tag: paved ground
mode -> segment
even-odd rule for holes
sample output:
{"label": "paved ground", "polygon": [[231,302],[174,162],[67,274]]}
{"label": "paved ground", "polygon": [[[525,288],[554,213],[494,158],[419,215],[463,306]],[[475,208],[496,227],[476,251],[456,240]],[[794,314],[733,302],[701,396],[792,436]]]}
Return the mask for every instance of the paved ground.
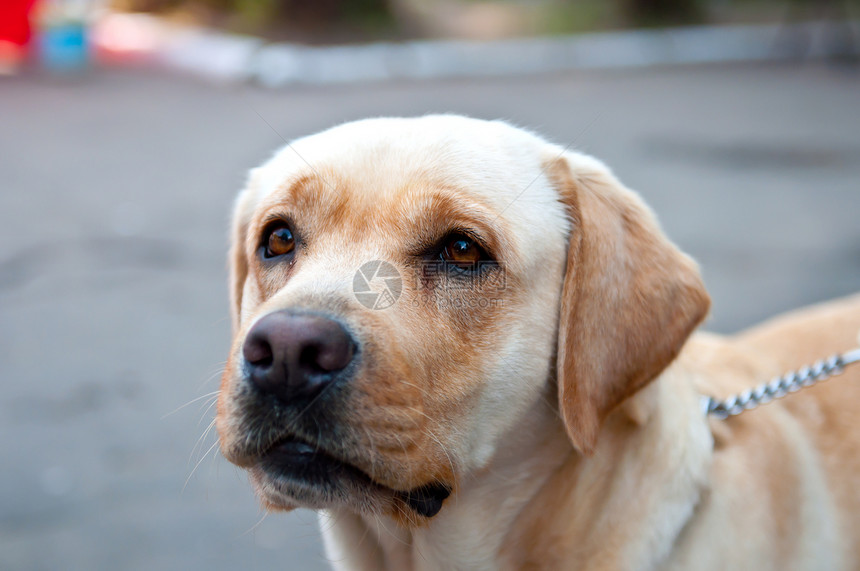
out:
{"label": "paved ground", "polygon": [[553,76],[264,91],[214,87],[174,77],[112,72],[70,83],[27,77],[0,81],[0,569],[321,569],[325,567],[312,513],[262,517],[242,475],[214,453],[204,454],[216,440],[211,433],[195,444],[212,417],[204,399],[169,415],[174,409],[214,390],[228,339],[224,261],[227,212],[246,168],[264,159],[282,140],[256,114],[261,115],[288,139],[348,119],[371,115],[458,111],[484,117],[504,117],[602,157],[653,205],[673,239],[700,260],[715,302],[709,328],[728,332],[789,308],[860,290],[860,73],[822,67],[719,67],[580,73]]}

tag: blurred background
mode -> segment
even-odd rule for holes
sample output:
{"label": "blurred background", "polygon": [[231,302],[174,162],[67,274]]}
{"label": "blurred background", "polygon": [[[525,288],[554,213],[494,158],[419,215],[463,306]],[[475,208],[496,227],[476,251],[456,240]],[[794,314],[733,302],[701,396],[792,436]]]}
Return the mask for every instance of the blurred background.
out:
{"label": "blurred background", "polygon": [[313,513],[262,514],[243,474],[218,455],[211,406],[229,341],[225,260],[229,209],[248,168],[262,162],[285,141],[347,120],[371,116],[451,112],[509,120],[604,160],[655,209],[670,237],[700,262],[715,303],[707,329],[733,332],[781,311],[860,291],[860,2],[831,0],[510,0],[116,0],[112,2],[5,0],[0,7],[0,383],[0,569],[326,569]]}

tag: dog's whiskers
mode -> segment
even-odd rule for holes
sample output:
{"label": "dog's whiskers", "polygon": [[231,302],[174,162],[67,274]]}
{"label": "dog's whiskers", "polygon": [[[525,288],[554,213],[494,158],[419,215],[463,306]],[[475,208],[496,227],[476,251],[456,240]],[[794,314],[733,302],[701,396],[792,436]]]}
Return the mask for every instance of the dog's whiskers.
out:
{"label": "dog's whiskers", "polygon": [[422,387],[413,383],[411,383],[403,379],[398,380],[402,384],[412,387],[416,389],[422,393],[422,395],[426,393],[426,390]]}
{"label": "dog's whiskers", "polygon": [[436,442],[441,450],[445,455],[449,463],[452,472],[452,476],[456,482],[459,478],[454,463],[448,451],[441,441],[434,433],[430,428],[425,426],[426,433]]}
{"label": "dog's whiskers", "polygon": [[220,443],[216,440],[212,445],[200,459],[196,464],[187,478],[183,486],[181,491],[184,492],[184,491],[197,469],[216,446]]}
{"label": "dog's whiskers", "polygon": [[213,380],[222,376],[227,364],[227,361],[222,361],[217,365],[217,369],[208,375],[206,379],[199,384],[197,388],[198,390],[209,383]]}
{"label": "dog's whiskers", "polygon": [[375,444],[373,440],[371,432],[366,427],[362,427],[368,439],[370,447],[370,476],[372,480],[376,481],[376,472],[377,452]]}
{"label": "dog's whiskers", "polygon": [[200,424],[204,420],[209,412],[217,403],[217,396],[210,401],[206,407],[206,409],[202,411],[200,419],[197,424],[198,428]]}
{"label": "dog's whiskers", "polygon": [[208,426],[197,440],[190,453],[187,464],[190,464],[194,455],[198,448],[202,448],[202,444],[205,440],[209,433],[215,425],[217,419],[212,419]]}
{"label": "dog's whiskers", "polygon": [[[377,515],[372,517],[377,529],[377,536],[381,538],[382,534],[380,528],[388,535],[397,542],[408,547],[412,547],[411,543],[404,540],[387,527],[382,519],[384,516]],[[405,511],[406,518],[411,525],[416,525],[417,521],[412,520],[410,512]]]}
{"label": "dog's whiskers", "polygon": [[195,403],[203,399],[216,398],[220,392],[220,390],[217,390],[195,398],[194,398],[170,412],[162,416],[161,419],[162,420]]}
{"label": "dog's whiskers", "polygon": [[[456,476],[456,473],[453,462],[447,450],[441,441],[426,424],[422,427],[427,433],[439,446],[448,459],[450,465],[452,470],[452,475]],[[431,421],[435,420],[433,418],[423,411],[413,406],[408,407],[408,409],[420,415]]]}
{"label": "dog's whiskers", "polygon": [[406,408],[416,413],[421,415],[427,419],[432,421],[435,420],[422,410],[414,406],[407,406]]}
{"label": "dog's whiskers", "polygon": [[267,518],[270,512],[264,512],[261,518],[252,526],[247,530],[236,537],[238,538],[243,537],[256,531],[260,526]]}
{"label": "dog's whiskers", "polygon": [[[369,526],[365,526],[365,530],[358,542],[356,546],[356,547],[360,547],[364,542],[368,535],[370,531],[370,527]],[[336,521],[332,521],[331,526],[329,529],[333,529],[335,524],[337,523]]]}

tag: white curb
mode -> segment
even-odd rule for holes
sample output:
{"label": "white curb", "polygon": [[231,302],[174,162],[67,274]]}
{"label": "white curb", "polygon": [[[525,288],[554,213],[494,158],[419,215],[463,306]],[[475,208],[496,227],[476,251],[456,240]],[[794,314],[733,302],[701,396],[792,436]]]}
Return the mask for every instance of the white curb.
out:
{"label": "white curb", "polygon": [[[595,33],[549,38],[529,38],[487,42],[440,40],[323,47],[309,47],[285,43],[265,44],[262,40],[197,29],[174,29],[169,33],[161,33],[159,45],[154,54],[156,60],[169,67],[219,81],[254,81],[269,87],[297,84],[325,84],[381,81],[401,78],[414,79],[486,76],[508,76],[582,69],[637,68],[646,66],[746,61],[785,61],[800,57],[812,59],[860,53],[860,21],[817,21],[786,25],[754,25],[710,26]],[[848,45],[833,45],[833,32],[841,30],[851,40]]]}

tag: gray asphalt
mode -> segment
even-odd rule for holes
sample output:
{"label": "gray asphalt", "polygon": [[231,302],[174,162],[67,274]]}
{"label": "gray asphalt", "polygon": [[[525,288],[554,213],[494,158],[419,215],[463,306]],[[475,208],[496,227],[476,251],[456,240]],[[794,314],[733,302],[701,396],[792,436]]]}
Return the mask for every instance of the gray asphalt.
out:
{"label": "gray asphalt", "polygon": [[326,569],[313,513],[262,516],[244,477],[213,450],[214,434],[202,435],[214,415],[203,395],[215,391],[229,336],[224,256],[228,210],[247,168],[264,160],[283,140],[364,116],[453,111],[488,118],[506,118],[606,160],[627,184],[640,191],[657,212],[671,238],[700,261],[715,304],[708,328],[727,333],[784,310],[860,290],[860,71],[803,64],[798,66],[721,66],[563,74],[548,76],[265,90],[213,86],[179,77],[139,72],[102,71],[72,82],[29,76],[0,80],[0,529],[0,569]]}

